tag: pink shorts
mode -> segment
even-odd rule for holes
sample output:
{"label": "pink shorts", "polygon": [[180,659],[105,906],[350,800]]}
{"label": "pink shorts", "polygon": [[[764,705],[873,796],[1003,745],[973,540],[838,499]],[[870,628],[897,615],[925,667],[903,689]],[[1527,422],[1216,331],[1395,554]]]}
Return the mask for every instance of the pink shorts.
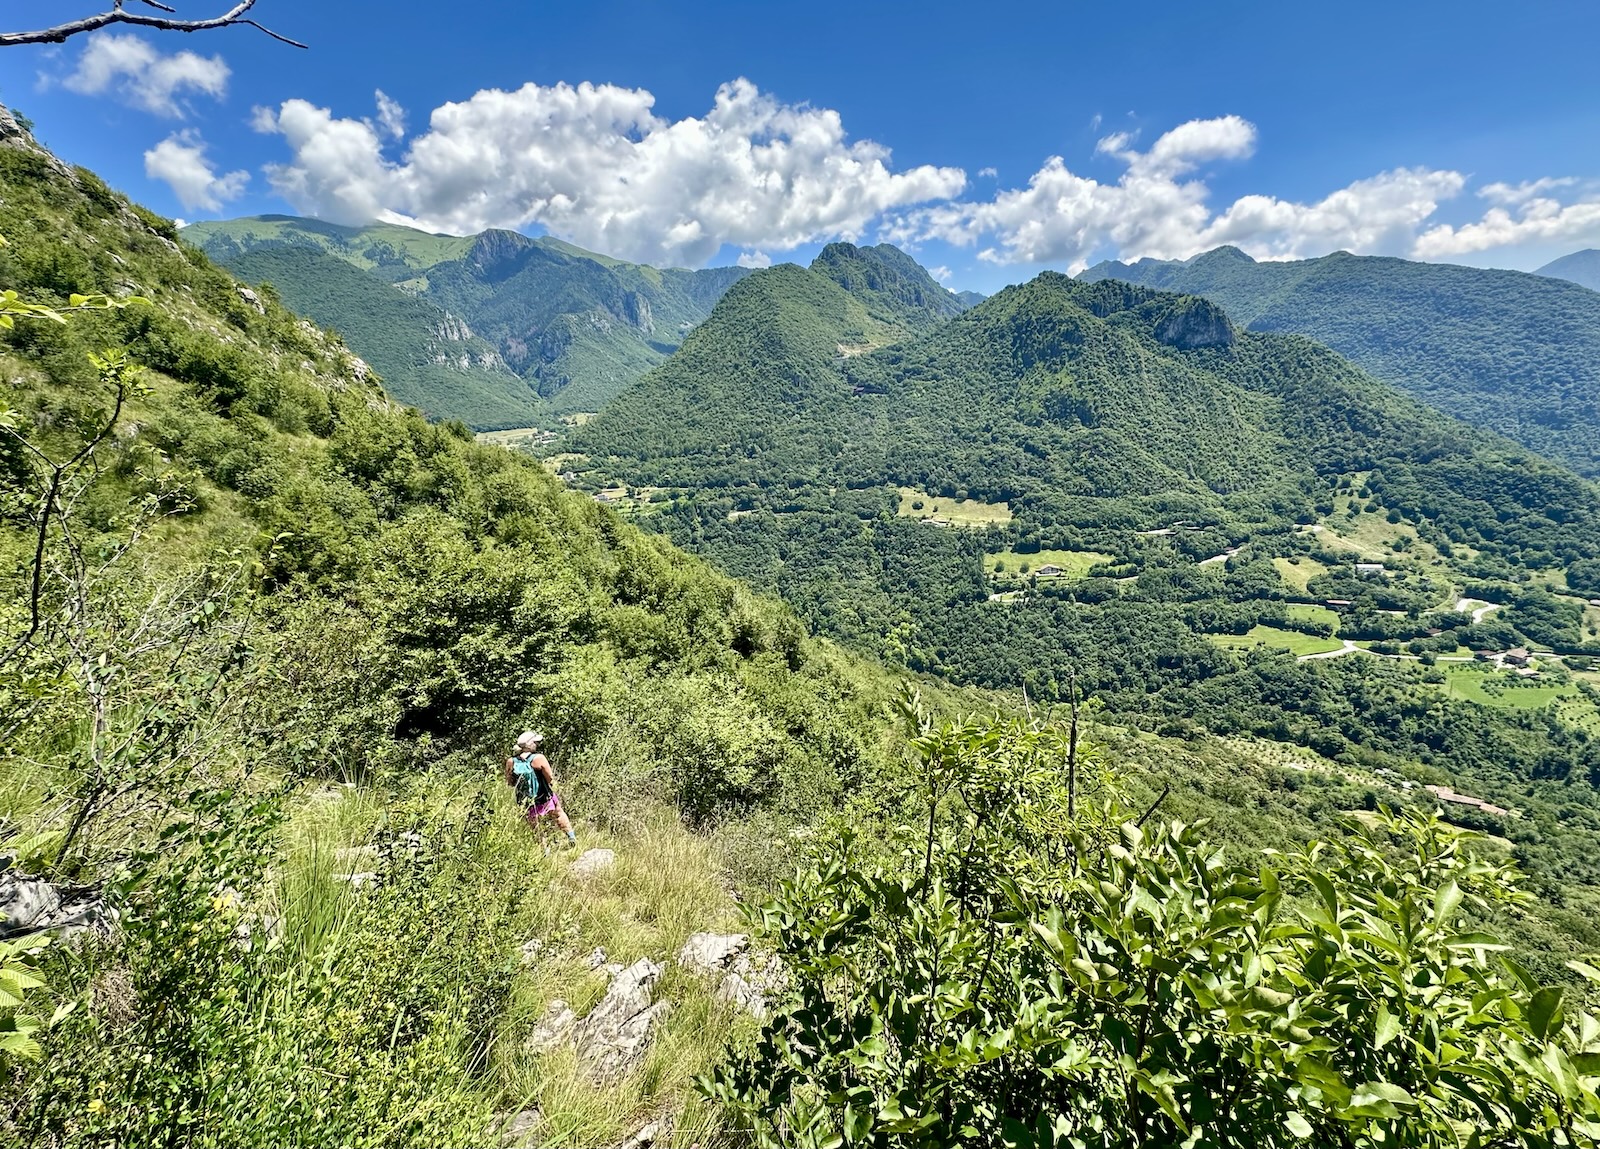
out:
{"label": "pink shorts", "polygon": [[557,812],[561,809],[561,802],[558,795],[552,794],[540,802],[529,806],[526,810],[525,815],[530,824],[535,822],[537,818]]}

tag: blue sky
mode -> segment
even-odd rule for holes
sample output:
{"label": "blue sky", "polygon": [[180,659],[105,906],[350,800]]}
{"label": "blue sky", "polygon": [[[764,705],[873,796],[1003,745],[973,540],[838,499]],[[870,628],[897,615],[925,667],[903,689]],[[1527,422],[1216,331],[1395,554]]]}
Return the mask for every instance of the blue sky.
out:
{"label": "blue sky", "polygon": [[[679,264],[804,260],[830,238],[900,242],[954,287],[989,291],[1049,267],[1071,270],[1105,257],[1183,257],[1228,241],[1262,258],[1320,255],[1338,249],[1524,268],[1600,241],[1600,3],[1585,2],[1315,3],[970,4],[817,0],[803,5],[596,0],[585,5],[455,5],[350,0],[258,0],[255,16],[313,47],[302,53],[243,27],[190,36],[105,30],[52,48],[8,49],[0,98],[32,117],[44,142],[158,210],[185,220],[289,210],[349,223],[379,217],[464,233],[492,225],[546,231],[624,258]],[[227,0],[175,0],[183,15],[214,15]],[[49,11],[78,15],[76,0],[62,0]]]}

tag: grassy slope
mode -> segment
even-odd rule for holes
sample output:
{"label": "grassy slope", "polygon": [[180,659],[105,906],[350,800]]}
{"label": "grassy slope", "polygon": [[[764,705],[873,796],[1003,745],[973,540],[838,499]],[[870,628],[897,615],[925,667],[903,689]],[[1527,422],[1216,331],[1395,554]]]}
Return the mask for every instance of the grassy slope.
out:
{"label": "grassy slope", "polygon": [[1181,262],[1103,263],[1083,274],[1086,281],[1113,278],[1162,289],[1202,295],[1223,306],[1236,321],[1252,330],[1306,334],[1328,345],[1379,378],[1444,411],[1503,434],[1588,476],[1600,475],[1600,294],[1540,275],[1338,254],[1312,260],[1256,263],[1235,249],[1224,248]]}
{"label": "grassy slope", "polygon": [[377,223],[358,228],[298,217],[273,215],[221,221],[203,221],[184,228],[185,239],[224,258],[261,246],[284,243],[313,246],[329,252],[364,270],[386,269],[386,276],[393,277],[397,266],[421,271],[437,263],[463,257],[470,249],[473,238],[435,234],[396,225]]}

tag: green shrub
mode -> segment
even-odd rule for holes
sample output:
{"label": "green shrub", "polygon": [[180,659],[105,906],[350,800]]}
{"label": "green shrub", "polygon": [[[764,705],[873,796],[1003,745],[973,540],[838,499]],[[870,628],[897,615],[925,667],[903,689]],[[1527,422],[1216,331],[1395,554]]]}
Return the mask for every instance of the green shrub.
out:
{"label": "green shrub", "polygon": [[[737,1048],[703,1087],[760,1146],[1298,1146],[1456,1146],[1468,1128],[1474,1145],[1549,1146],[1588,1143],[1600,1134],[1600,1021],[1502,955],[1508,947],[1474,925],[1486,912],[1517,901],[1510,869],[1478,858],[1464,835],[1430,819],[1376,815],[1341,839],[1247,865],[1227,860],[1195,827],[1136,819],[1111,797],[1081,818],[1067,816],[1061,734],[1007,722],[925,725],[914,742],[925,778],[926,832],[897,841],[898,855],[844,839],[759,909],[759,921],[781,956],[793,989],[753,1045]],[[1600,970],[1576,967],[1597,984]]]}

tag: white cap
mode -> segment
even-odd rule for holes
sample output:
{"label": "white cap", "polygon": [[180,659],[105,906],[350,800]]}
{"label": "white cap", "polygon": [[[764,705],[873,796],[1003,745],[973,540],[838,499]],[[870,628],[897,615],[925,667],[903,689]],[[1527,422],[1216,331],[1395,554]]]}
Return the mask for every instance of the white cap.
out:
{"label": "white cap", "polygon": [[536,748],[544,739],[542,733],[531,731],[525,731],[518,738],[516,743],[517,749],[531,750]]}

